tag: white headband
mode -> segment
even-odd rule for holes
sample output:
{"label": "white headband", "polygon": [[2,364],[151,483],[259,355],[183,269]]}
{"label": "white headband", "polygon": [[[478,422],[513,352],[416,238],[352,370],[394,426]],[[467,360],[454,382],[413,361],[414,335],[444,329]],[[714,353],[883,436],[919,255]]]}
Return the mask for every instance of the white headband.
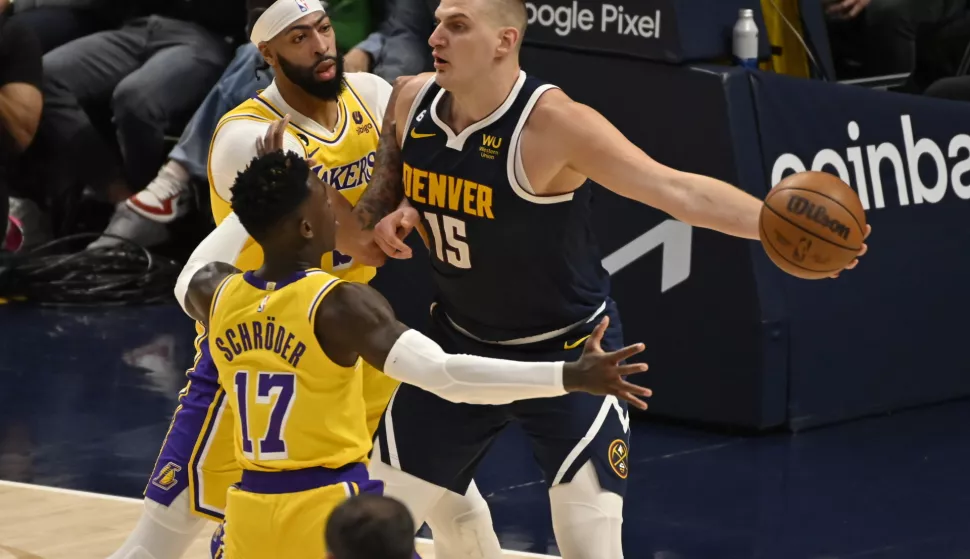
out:
{"label": "white headband", "polygon": [[319,12],[325,12],[324,8],[319,0],[277,0],[261,14],[253,26],[250,38],[252,43],[258,45],[262,42],[271,40],[295,22],[308,14]]}

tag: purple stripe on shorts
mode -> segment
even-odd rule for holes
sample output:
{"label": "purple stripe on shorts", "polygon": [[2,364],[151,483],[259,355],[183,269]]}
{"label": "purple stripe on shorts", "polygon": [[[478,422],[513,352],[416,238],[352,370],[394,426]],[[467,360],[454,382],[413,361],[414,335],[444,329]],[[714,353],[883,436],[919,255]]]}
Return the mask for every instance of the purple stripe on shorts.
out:
{"label": "purple stripe on shorts", "polygon": [[191,454],[204,430],[206,417],[218,391],[217,372],[209,352],[207,337],[202,337],[200,348],[200,355],[193,370],[188,371],[188,376],[191,381],[187,391],[179,397],[180,408],[175,415],[146,489],[144,496],[167,507],[188,486]]}
{"label": "purple stripe on shorts", "polygon": [[361,486],[370,487],[366,466],[361,463],[354,463],[339,469],[330,469],[321,467],[269,472],[248,470],[243,471],[239,488],[245,491],[260,494],[275,494],[294,493],[347,482],[353,482]]}

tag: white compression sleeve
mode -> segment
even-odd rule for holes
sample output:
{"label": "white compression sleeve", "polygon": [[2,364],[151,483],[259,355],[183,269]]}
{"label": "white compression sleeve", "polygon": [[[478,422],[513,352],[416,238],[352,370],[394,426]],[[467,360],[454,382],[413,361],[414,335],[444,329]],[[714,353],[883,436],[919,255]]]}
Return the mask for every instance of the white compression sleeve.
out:
{"label": "white compression sleeve", "polygon": [[201,268],[212,262],[222,262],[230,264],[234,264],[249,238],[248,234],[234,213],[230,213],[198,246],[191,255],[179,275],[174,289],[175,297],[185,311],[185,298],[192,278]]}
{"label": "white compression sleeve", "polygon": [[522,362],[496,359],[467,355],[451,355],[446,353],[432,340],[414,330],[407,330],[397,341],[391,350],[384,365],[385,374],[400,381],[420,387],[452,402],[479,404],[505,404],[518,400],[566,395],[563,385],[563,362]]}

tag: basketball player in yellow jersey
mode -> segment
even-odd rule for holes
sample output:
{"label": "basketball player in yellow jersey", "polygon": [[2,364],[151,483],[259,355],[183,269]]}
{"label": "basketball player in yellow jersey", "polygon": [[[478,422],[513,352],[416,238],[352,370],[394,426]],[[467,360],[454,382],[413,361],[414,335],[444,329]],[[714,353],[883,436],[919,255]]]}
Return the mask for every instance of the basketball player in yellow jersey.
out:
{"label": "basketball player in yellow jersey", "polygon": [[[255,154],[257,140],[265,136],[310,161],[316,175],[324,179],[338,215],[347,215],[370,181],[378,135],[392,87],[377,76],[363,73],[343,74],[330,21],[317,0],[280,0],[271,5],[254,24],[251,38],[274,69],[276,78],[268,88],[225,115],[218,126],[210,149],[209,166],[212,213],[218,225],[229,215],[233,182]],[[232,445],[233,417],[225,412],[225,394],[207,349],[207,337],[198,325],[197,356],[145,491],[145,512],[133,532],[111,559],[131,559],[148,555],[155,559],[178,559],[204,527],[204,519],[223,521],[227,488],[240,480],[241,470],[234,457]],[[436,509],[437,517],[429,520],[439,541],[467,539],[472,549],[499,549],[485,501],[473,486],[466,495],[456,495]],[[383,254],[374,247],[379,259],[372,259],[355,236],[342,226],[337,236],[337,251],[327,253],[315,265],[347,281],[368,282],[376,273],[371,264],[383,263]],[[369,430],[373,433],[397,383],[364,363],[363,378]],[[256,269],[262,264],[263,252],[239,225],[214,252],[242,269]],[[179,287],[177,298],[183,303],[184,286]],[[356,224],[350,217],[341,222]]]}
{"label": "basketball player in yellow jersey", "polygon": [[642,343],[605,354],[599,345],[609,320],[604,320],[591,337],[581,358],[574,362],[530,363],[448,354],[428,338],[398,322],[386,300],[368,285],[344,281],[312,266],[334,247],[336,226],[325,187],[299,155],[277,151],[257,158],[236,180],[231,207],[246,231],[264,248],[265,258],[260,269],[243,273],[219,261],[192,272],[186,305],[193,318],[208,323],[209,347],[234,420],[234,453],[243,470],[240,483],[228,491],[222,554],[233,559],[260,558],[317,559],[324,556],[324,528],[333,508],[359,491],[382,493],[382,482],[369,479],[365,462],[372,445],[363,396],[362,364],[364,359],[398,380],[420,386],[452,402],[502,404],[524,399],[548,398],[574,391],[613,395],[645,408],[638,396],[649,396],[650,390],[628,383],[623,376],[647,370],[644,364],[619,365],[625,359],[642,351]]}

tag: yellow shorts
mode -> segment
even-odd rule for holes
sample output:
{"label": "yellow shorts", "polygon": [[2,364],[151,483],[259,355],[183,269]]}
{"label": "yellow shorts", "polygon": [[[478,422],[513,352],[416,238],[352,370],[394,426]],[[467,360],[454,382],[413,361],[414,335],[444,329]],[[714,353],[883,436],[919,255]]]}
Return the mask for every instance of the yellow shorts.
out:
{"label": "yellow shorts", "polygon": [[[241,479],[241,470],[235,459],[233,414],[227,407],[225,393],[219,385],[217,372],[208,352],[208,345],[203,333],[196,341],[198,352],[194,367],[188,371],[189,382],[180,395],[179,403],[144,496],[167,506],[184,490],[190,491],[191,510],[196,514],[218,522],[225,516],[227,490]],[[385,408],[399,383],[365,363],[362,369],[368,426],[373,437]]]}
{"label": "yellow shorts", "polygon": [[227,507],[221,545],[215,556],[236,559],[269,559],[273,558],[300,559],[319,559],[325,556],[325,526],[333,510],[346,499],[361,492],[383,494],[383,485],[380,481],[368,480],[366,466],[362,464],[355,464],[340,470],[330,470],[323,468],[276,472],[245,472],[238,487],[229,488],[227,499]]}

